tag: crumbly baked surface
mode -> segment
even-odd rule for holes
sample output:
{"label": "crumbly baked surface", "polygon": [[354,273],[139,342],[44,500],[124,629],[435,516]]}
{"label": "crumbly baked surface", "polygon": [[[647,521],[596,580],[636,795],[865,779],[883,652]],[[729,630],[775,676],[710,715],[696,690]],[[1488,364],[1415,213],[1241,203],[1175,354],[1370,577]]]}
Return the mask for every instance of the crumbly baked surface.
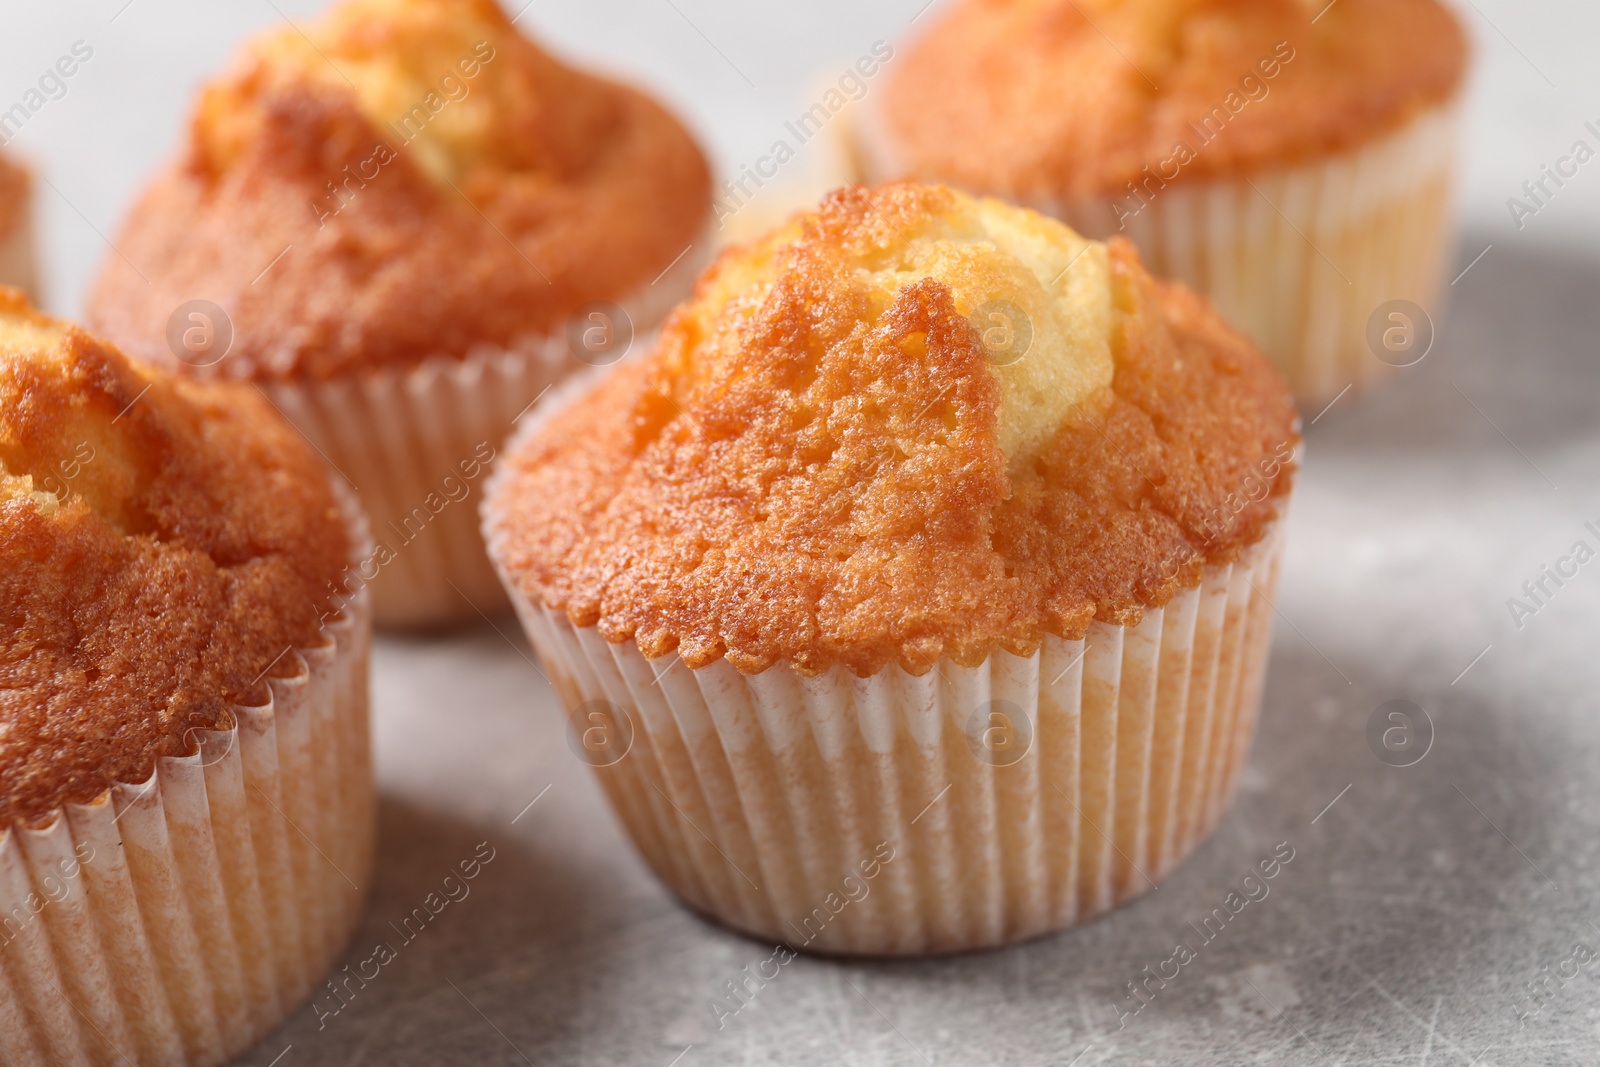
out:
{"label": "crumbly baked surface", "polygon": [[174,307],[198,297],[216,302],[231,315],[236,339],[229,357],[200,373],[252,377],[324,379],[367,368],[410,365],[434,355],[465,356],[475,343],[506,345],[522,336],[549,332],[587,301],[622,298],[650,283],[700,235],[709,213],[710,171],[693,138],[666,110],[639,91],[566,67],[520,35],[493,0],[348,0],[316,24],[259,38],[200,98],[180,160],[156,178],[134,208],[91,295],[89,322],[132,355],[171,364],[165,325]]}
{"label": "crumbly baked surface", "polygon": [[9,234],[18,224],[27,208],[27,198],[30,187],[29,174],[20,166],[0,154],[0,239]]}
{"label": "crumbly baked surface", "polygon": [[[1151,280],[1129,244],[1092,245],[1042,216],[935,187],[897,184],[835,192],[818,211],[752,247],[729,249],[667,325],[654,353],[617,371],[517,444],[487,506],[491,549],[524,593],[616,642],[633,638],[648,657],[676,650],[692,668],[722,657],[750,673],[783,659],[810,673],[841,663],[863,676],[891,662],[921,674],[942,654],[971,665],[998,648],[1029,655],[1047,633],[1076,638],[1096,619],[1130,623],[1261,538],[1291,486],[1297,420],[1286,386],[1265,357],[1193,293]],[[1020,361],[999,360],[970,317],[998,298],[1031,310],[1034,341]],[[1066,403],[1040,403],[1037,384],[1048,382]]]}
{"label": "crumbly baked surface", "polygon": [[880,117],[891,155],[906,173],[987,193],[1025,199],[1118,195],[1145,179],[1143,168],[1188,180],[1291,166],[1368,142],[1456,95],[1466,71],[1468,48],[1463,26],[1439,0],[1210,0],[960,0],[891,67]]}
{"label": "crumbly baked surface", "polygon": [[230,704],[264,704],[268,672],[288,672],[294,661],[287,649],[319,646],[321,618],[331,608],[330,585],[340,582],[353,546],[325,470],[298,436],[246,384],[185,382],[139,366],[82,330],[35,313],[16,290],[0,288],[0,831],[16,820],[35,821],[66,802],[89,802],[115,782],[143,782],[158,757],[194,751],[192,731],[231,726]]}

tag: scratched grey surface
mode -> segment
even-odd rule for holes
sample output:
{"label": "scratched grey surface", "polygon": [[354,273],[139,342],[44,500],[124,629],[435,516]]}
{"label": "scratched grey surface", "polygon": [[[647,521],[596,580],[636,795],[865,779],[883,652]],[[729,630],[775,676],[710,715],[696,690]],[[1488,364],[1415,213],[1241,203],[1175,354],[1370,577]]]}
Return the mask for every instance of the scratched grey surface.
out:
{"label": "scratched grey surface", "polygon": [[[1600,728],[1594,636],[1600,623],[1600,560],[1590,564],[1518,632],[1503,602],[1585,533],[1582,522],[1600,519],[1600,263],[1495,249],[1459,283],[1455,314],[1432,353],[1385,394],[1328,414],[1310,433],[1308,467],[1296,502],[1261,731],[1235,810],[1214,839],[1152,895],[1089,926],[1005,952],[911,964],[793,962],[720,1031],[710,1002],[740,969],[771,952],[678,909],[632,854],[565,739],[546,688],[514,642],[486,628],[448,642],[384,641],[377,656],[378,748],[384,791],[379,877],[358,960],[484,839],[498,851],[465,900],[452,906],[337,1017],[304,1013],[246,1062],[265,1066],[292,1044],[286,1064],[518,1063],[665,1066],[692,1044],[681,1064],[1069,1064],[1359,1063],[1593,1064],[1600,1061],[1600,961],[1590,965],[1523,1026],[1528,983],[1582,942],[1600,948]],[[1289,842],[1296,857],[1143,1011],[1117,1026],[1127,981],[1164,958],[1277,842]],[[1414,767],[1389,767],[1369,750],[1364,731],[1374,708],[1397,697],[1422,705],[1436,728],[1433,749]]]}
{"label": "scratched grey surface", "polygon": [[[1600,656],[1600,560],[1589,564],[1518,631],[1505,602],[1600,520],[1600,163],[1592,163],[1520,232],[1510,226],[1503,201],[1600,117],[1599,13],[1575,0],[1532,5],[1486,0],[1466,9],[1483,60],[1473,83],[1458,270],[1493,245],[1454,288],[1452,314],[1432,353],[1381,396],[1339,402],[1309,433],[1309,462],[1297,497],[1260,735],[1233,812],[1214,839],[1150,896],[1089,926],[1005,952],[918,963],[793,962],[722,1030],[709,1004],[725,983],[771,950],[701,922],[676,906],[636,859],[566,741],[549,693],[510,626],[433,641],[380,640],[374,682],[383,834],[369,917],[347,961],[358,962],[485,840],[497,851],[464,900],[452,904],[336,1016],[305,1010],[243,1061],[253,1067],[350,1064],[947,1065],[1429,1063],[1600,1064],[1600,961],[1552,994],[1534,1018],[1526,986],[1582,942],[1600,949]],[[194,0],[107,0],[60,6],[0,0],[0,100],[7,103],[76,38],[94,41],[98,59],[16,141],[53,179],[43,203],[52,304],[70,314],[138,178],[171,148],[189,92],[244,30],[315,10],[314,0],[207,5]],[[729,171],[765,152],[784,119],[809,105],[822,72],[902,33],[922,1],[748,6],[725,0],[540,0],[525,17],[567,50],[630,71],[680,105]],[[1128,982],[1159,961],[1280,841],[1296,858],[1150,1005],[1118,1027]],[[1434,747],[1411,768],[1380,763],[1364,737],[1373,709],[1394,698],[1417,702],[1434,722]]]}

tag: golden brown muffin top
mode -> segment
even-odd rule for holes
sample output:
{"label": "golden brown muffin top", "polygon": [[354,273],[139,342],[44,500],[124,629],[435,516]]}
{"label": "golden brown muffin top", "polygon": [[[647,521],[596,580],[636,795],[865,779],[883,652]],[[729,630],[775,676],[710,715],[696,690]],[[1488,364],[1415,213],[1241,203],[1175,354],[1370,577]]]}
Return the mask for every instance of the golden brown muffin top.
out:
{"label": "golden brown muffin top", "polygon": [[689,133],[659,105],[633,89],[568,68],[520,35],[493,0],[346,0],[315,25],[268,34],[248,45],[231,69],[201,95],[180,160],[157,177],[134,208],[91,296],[90,322],[138,357],[175,364],[164,335],[171,311],[190,299],[212,300],[230,314],[236,338],[230,356],[204,372],[259,378],[328,378],[361,369],[412,365],[433,355],[464,356],[477,343],[507,346],[523,336],[548,333],[589,300],[620,299],[649,284],[696,238],[709,217],[709,168]]}
{"label": "golden brown muffin top", "polygon": [[6,235],[17,225],[27,208],[27,197],[30,186],[30,179],[27,170],[0,154],[0,236]]}
{"label": "golden brown muffin top", "polygon": [[1467,69],[1467,42],[1461,24],[1439,0],[1185,0],[958,0],[892,69],[880,118],[896,167],[911,174],[1017,199],[1119,195],[1144,178],[1143,168],[1186,179],[1235,175],[1293,165],[1362,144],[1453,96]]}
{"label": "golden brown muffin top", "polygon": [[15,820],[38,820],[64,803],[92,801],[114,782],[143,782],[157,758],[194,751],[194,731],[232,726],[230,704],[260,705],[268,699],[263,675],[290,670],[295,660],[286,650],[321,645],[320,626],[354,547],[325,471],[296,433],[248,385],[188,382],[140,366],[82,330],[36,313],[17,290],[0,288],[0,833]]}
{"label": "golden brown muffin top", "polygon": [[1078,638],[1094,619],[1130,623],[1261,538],[1290,487],[1297,419],[1286,386],[1265,357],[1193,293],[1150,279],[1129,244],[1095,245],[1039,214],[944,189],[906,183],[836,191],[814,212],[753,246],[726,251],[644,360],[621,366],[590,394],[541,425],[509,452],[486,512],[496,558],[527,595],[618,642],[632,638],[651,658],[675,650],[694,668],[722,656],[747,673],[785,659],[809,673],[840,663],[863,676],[891,662],[921,674],[942,654],[971,665],[998,648],[1030,655],[1046,633]]}

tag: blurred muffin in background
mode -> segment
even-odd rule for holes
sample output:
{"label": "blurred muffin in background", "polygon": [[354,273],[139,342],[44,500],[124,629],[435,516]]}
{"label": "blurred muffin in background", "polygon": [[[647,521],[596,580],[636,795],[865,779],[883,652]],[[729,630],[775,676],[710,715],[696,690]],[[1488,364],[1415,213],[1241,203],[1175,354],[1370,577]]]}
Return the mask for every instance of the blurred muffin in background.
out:
{"label": "blurred muffin in background", "polygon": [[17,290],[0,289],[0,635],[0,1062],[18,1067],[49,1064],[220,1065],[251,1046],[305,1000],[355,930],[369,883],[375,828],[368,717],[369,597],[347,577],[372,550],[360,509],[295,430],[246,384],[188,381],[137,363],[82,330],[35,313]]}
{"label": "blurred muffin in background", "polygon": [[689,905],[756,936],[825,953],[912,955],[991,947],[1077,923],[1141,892],[1190,852],[1221,819],[1249,747],[1264,677],[1273,592],[1299,437],[1289,390],[1268,359],[1190,291],[1149,278],[1128,242],[1090,243],[1052,218],[944,188],[903,183],[845,190],[754,245],[725,252],[667,324],[654,351],[532,418],[508,446],[484,499],[486,538],[526,628],[620,817],[654,871]]}
{"label": "blurred muffin in background", "polygon": [[250,43],[227,73],[201,93],[184,150],[141,196],[116,242],[126,258],[109,257],[90,300],[90,321],[133,354],[187,374],[241,378],[256,382],[356,488],[371,514],[380,552],[370,577],[379,624],[427,627],[467,619],[505,604],[482,548],[469,496],[516,418],[552,383],[573,368],[615,360],[686,293],[708,243],[709,171],[693,138],[668,111],[635,89],[569,68],[518,34],[493,0],[348,0],[312,26],[270,33]]}
{"label": "blurred muffin in background", "polygon": [[33,230],[32,179],[20,164],[0,154],[0,286],[10,286],[20,289],[34,299],[38,298],[37,260]]}
{"label": "blurred muffin in background", "polygon": [[1091,237],[1121,233],[1134,241],[1152,272],[1182,280],[1205,294],[1277,361],[1303,404],[1321,406],[1353,384],[1359,387],[1408,360],[1403,353],[1377,353],[1368,341],[1368,322],[1390,301],[1406,300],[1436,312],[1442,271],[1449,254],[1459,105],[1469,56],[1463,26],[1439,0],[1016,0],[956,0],[889,71],[883,96],[865,101],[854,125],[854,155],[866,180],[912,175],[1006,198],[1057,216]]}

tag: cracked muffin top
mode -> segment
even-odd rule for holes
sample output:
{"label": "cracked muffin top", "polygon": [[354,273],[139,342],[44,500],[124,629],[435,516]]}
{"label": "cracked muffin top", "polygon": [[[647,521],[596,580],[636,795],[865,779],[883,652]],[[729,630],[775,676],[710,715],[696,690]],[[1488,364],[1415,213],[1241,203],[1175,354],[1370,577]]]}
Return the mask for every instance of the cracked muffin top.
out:
{"label": "cracked muffin top", "polygon": [[727,250],[670,320],[649,356],[624,365],[510,446],[484,509],[491,553],[524,595],[615,642],[634,640],[650,658],[676,650],[692,668],[722,658],[752,674],[782,660],[809,674],[841,664],[863,677],[892,662],[920,675],[942,655],[973,665],[998,648],[1029,655],[1046,634],[1079,638],[1094,619],[1130,623],[1264,537],[1291,485],[1298,421],[1286,386],[1264,356],[1195,294],[1150,278],[1127,242],[1091,243],[1043,215],[939,187],[898,183],[836,191],[816,210],[750,246]]}
{"label": "cracked muffin top", "polygon": [[229,357],[201,373],[256,378],[329,378],[371,368],[412,365],[435,355],[465,357],[475,344],[507,345],[557,329],[587,301],[623,299],[646,287],[699,237],[709,218],[710,182],[707,163],[688,131],[660,105],[635,89],[569,68],[520,35],[493,0],[346,0],[316,24],[269,33],[248,44],[229,70],[201,93],[180,157],[155,178],[133,209],[90,297],[90,324],[137,357],[174,365],[165,340],[167,317],[184,302],[206,298],[232,318],[235,340]]}
{"label": "cracked muffin top", "polygon": [[1120,194],[1162,165],[1186,179],[1233,175],[1289,166],[1361,145],[1454,96],[1466,73],[1468,52],[1463,26],[1439,0],[1038,0],[957,0],[891,69],[875,131],[885,141],[876,154],[884,177],[912,175],[1023,201]]}
{"label": "cracked muffin top", "polygon": [[296,433],[246,384],[189,382],[137,364],[81,329],[36,313],[16,290],[0,289],[0,740],[0,833],[15,820],[38,820],[65,803],[92,801],[115,782],[144,782],[158,757],[193,752],[195,731],[231,727],[231,706],[265,704],[268,673],[292,673],[296,658],[287,652],[326,643],[320,631],[355,546],[325,470]]}

